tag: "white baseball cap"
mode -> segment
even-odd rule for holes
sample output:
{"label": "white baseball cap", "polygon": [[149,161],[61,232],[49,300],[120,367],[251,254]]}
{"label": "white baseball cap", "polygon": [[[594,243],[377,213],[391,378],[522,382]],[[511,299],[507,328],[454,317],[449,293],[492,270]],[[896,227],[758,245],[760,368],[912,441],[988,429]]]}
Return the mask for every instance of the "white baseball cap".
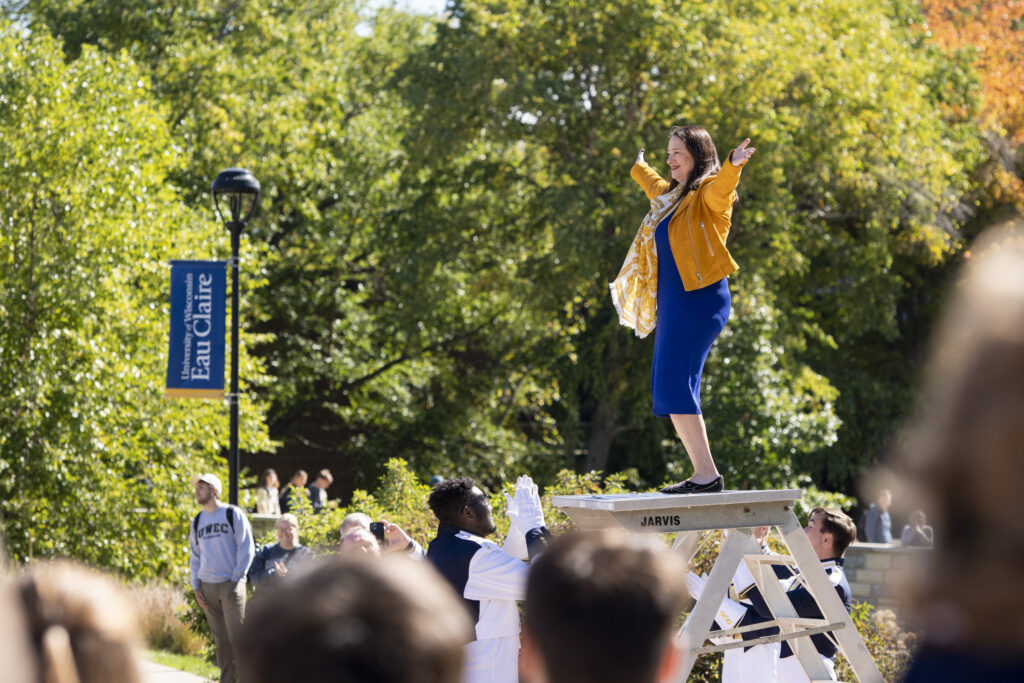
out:
{"label": "white baseball cap", "polygon": [[206,483],[213,488],[219,498],[222,493],[222,485],[220,479],[212,474],[206,473],[199,476],[198,480]]}

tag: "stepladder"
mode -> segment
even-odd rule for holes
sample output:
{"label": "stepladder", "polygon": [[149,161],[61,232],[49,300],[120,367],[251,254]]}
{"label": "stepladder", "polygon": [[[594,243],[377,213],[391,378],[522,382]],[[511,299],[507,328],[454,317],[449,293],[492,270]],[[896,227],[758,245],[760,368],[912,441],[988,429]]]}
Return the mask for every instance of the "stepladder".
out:
{"label": "stepladder", "polygon": [[[689,560],[696,554],[702,535],[718,530],[731,530],[723,541],[703,589],[677,637],[685,656],[676,681],[686,681],[700,655],[769,642],[787,642],[811,682],[831,680],[810,638],[822,633],[833,639],[860,683],[877,683],[883,679],[823,565],[808,540],[793,508],[803,493],[798,489],[780,490],[730,491],[706,494],[668,495],[657,493],[566,496],[555,496],[553,502],[582,529],[621,529],[638,532],[675,533],[673,549]],[[745,564],[772,617],[754,626],[710,630],[740,562]],[[816,602],[821,618],[801,617],[786,596],[786,585],[774,568],[781,564],[789,567]],[[778,530],[789,555],[763,555],[751,536],[751,529],[770,526]],[[774,629],[775,633],[752,640],[738,640],[743,631]]]}

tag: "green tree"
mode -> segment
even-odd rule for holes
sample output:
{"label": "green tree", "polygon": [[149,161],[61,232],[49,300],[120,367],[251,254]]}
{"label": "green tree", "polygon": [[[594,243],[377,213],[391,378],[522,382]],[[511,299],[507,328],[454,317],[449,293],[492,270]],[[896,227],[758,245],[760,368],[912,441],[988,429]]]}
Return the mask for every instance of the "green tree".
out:
{"label": "green tree", "polygon": [[[148,12],[135,5],[92,0],[71,5],[39,0],[25,3],[28,16],[71,40],[66,51],[74,57],[81,41],[96,42],[106,50],[127,49],[150,68],[153,87],[165,105],[171,130],[186,156],[186,165],[174,175],[188,199],[196,200],[219,165],[235,164],[252,167],[265,188],[264,215],[252,234],[265,277],[249,324],[274,335],[258,349],[278,381],[267,385],[272,435],[317,450],[355,485],[371,486],[388,456],[403,455],[422,472],[467,468],[492,481],[505,477],[526,446],[514,418],[536,387],[525,385],[513,357],[520,334],[502,338],[523,317],[504,283],[503,266],[517,261],[517,253],[498,258],[488,244],[475,249],[471,230],[449,244],[436,231],[437,221],[446,221],[445,204],[433,205],[402,180],[410,157],[403,144],[408,107],[384,86],[396,63],[432,35],[424,20],[386,9],[365,17],[348,5],[325,1],[233,5],[195,0],[173,11]],[[480,200],[497,205],[503,198],[481,188]]]}
{"label": "green tree", "polygon": [[445,19],[434,23],[387,9],[370,16],[330,1],[227,3],[199,0],[156,10],[147,2],[8,0],[28,26],[63,36],[71,59],[93,42],[112,55],[124,49],[146,70],[183,164],[167,172],[188,203],[198,202],[215,171],[229,163],[253,167],[265,187],[264,214],[251,235],[262,280],[246,323],[267,336],[257,350],[276,380],[266,385],[272,435],[322,452],[355,485],[371,486],[388,456],[404,456],[417,474],[462,471],[493,485],[526,468],[549,481],[562,468],[636,471],[634,486],[678,477],[682,451],[668,424],[649,415],[650,340],[638,343],[616,320],[606,292],[647,205],[627,174],[637,147],[660,148],[670,125],[689,120],[707,125],[724,153],[748,134],[760,151],[745,173],[730,244],[743,269],[733,278],[734,318],[709,361],[704,395],[713,447],[735,485],[783,485],[808,472],[821,485],[844,488],[877,451],[909,394],[909,359],[935,307],[929,292],[958,243],[952,210],[979,155],[971,119],[975,82],[964,66],[923,42],[916,3],[874,0],[690,3],[648,0],[627,4],[454,0]]}
{"label": "green tree", "polygon": [[[705,124],[721,146],[721,155],[749,134],[759,150],[742,183],[730,244],[743,268],[733,281],[736,319],[712,356],[705,396],[711,439],[720,461],[744,483],[780,484],[804,467],[820,476],[837,457],[858,468],[873,457],[882,428],[863,438],[845,438],[837,419],[849,416],[891,425],[906,384],[906,374],[887,374],[901,356],[899,317],[911,314],[912,287],[957,247],[947,213],[965,188],[965,170],[979,159],[972,127],[955,112],[973,105],[969,95],[949,103],[948,82],[971,83],[968,73],[925,44],[912,25],[919,17],[915,4],[855,0],[827,3],[742,1],[694,4],[651,0],[620,5],[486,1],[454,2],[432,45],[411,55],[399,82],[418,117],[406,145],[420,154],[412,172],[433,172],[421,187],[452,217],[448,228],[497,224],[502,245],[520,239],[535,251],[515,272],[537,274],[529,295],[550,347],[566,347],[553,364],[532,366],[557,381],[559,401],[546,412],[556,418],[564,459],[584,469],[639,465],[646,480],[662,479],[681,452],[669,428],[646,415],[650,344],[638,344],[617,328],[606,292],[646,206],[627,174],[637,147],[659,148],[670,125],[686,121]],[[487,183],[511,203],[500,215],[468,191]],[[839,385],[850,351],[864,358],[863,373]],[[827,482],[848,485],[849,468]],[[845,395],[853,404],[836,413]]]}
{"label": "green tree", "polygon": [[[0,155],[5,166],[0,191],[0,453],[0,504],[9,552],[18,561],[35,556],[71,556],[137,576],[165,575],[186,567],[184,528],[193,507],[189,475],[211,467],[227,438],[227,410],[213,402],[172,402],[162,398],[166,356],[168,259],[213,256],[224,247],[209,218],[196,217],[181,202],[167,177],[182,162],[142,70],[125,54],[108,55],[87,47],[71,64],[64,61],[59,43],[41,31],[26,32],[5,21],[0,28]],[[250,449],[268,447],[260,405],[242,402],[242,444]],[[246,357],[243,377],[260,380],[260,365]]]}

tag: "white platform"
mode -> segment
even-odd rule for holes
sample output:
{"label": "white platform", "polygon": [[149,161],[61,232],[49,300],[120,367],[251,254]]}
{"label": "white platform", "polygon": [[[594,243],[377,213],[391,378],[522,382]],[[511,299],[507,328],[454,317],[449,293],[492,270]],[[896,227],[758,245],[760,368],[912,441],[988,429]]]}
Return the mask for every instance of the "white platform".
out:
{"label": "white platform", "polygon": [[698,655],[730,648],[735,645],[704,646],[712,621],[728,591],[733,574],[741,561],[755,562],[760,555],[750,536],[750,529],[761,526],[777,527],[790,551],[792,563],[799,569],[804,583],[815,599],[825,620],[799,620],[781,588],[770,584],[777,581],[771,571],[754,573],[782,632],[772,639],[788,639],[811,681],[823,680],[826,674],[809,638],[812,632],[830,631],[860,682],[882,682],[881,675],[792,510],[802,495],[801,489],[779,490],[729,491],[705,494],[671,495],[655,493],[567,496],[554,496],[552,501],[582,529],[603,529],[616,528],[645,532],[678,532],[673,548],[690,560],[696,552],[701,532],[722,529],[740,529],[741,533],[731,533],[722,546],[704,590],[677,637],[687,653],[677,681],[683,683],[692,669]]}
{"label": "white platform", "polygon": [[[636,531],[671,532],[781,525],[791,520],[793,504],[803,495],[799,489],[780,490],[726,491],[717,493],[676,495],[654,493],[566,496],[553,496],[553,503],[569,516],[579,527],[589,529],[623,528]],[[707,526],[712,521],[721,526]]]}

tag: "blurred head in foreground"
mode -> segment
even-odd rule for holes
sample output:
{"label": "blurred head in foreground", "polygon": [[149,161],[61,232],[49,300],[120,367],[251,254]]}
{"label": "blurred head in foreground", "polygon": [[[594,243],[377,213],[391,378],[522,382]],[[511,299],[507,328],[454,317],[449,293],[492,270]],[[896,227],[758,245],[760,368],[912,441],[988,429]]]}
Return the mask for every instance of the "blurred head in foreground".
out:
{"label": "blurred head in foreground", "polygon": [[523,679],[531,683],[648,683],[670,679],[680,660],[680,653],[671,640],[687,596],[684,580],[687,567],[680,556],[669,551],[658,536],[607,532],[577,532],[558,537],[532,565],[527,586],[524,644],[520,664]]}
{"label": "blurred head in foreground", "polygon": [[925,641],[938,646],[1024,649],[1024,585],[1020,580],[1024,548],[1024,516],[1014,513],[1012,503],[1024,490],[1024,347],[1024,231],[1019,223],[1016,227],[989,230],[973,247],[935,337],[915,420],[905,432],[892,465],[905,486],[910,508],[929,509],[938,539],[927,570],[916,590],[927,626]]}
{"label": "blurred head in foreground", "polygon": [[464,609],[450,588],[428,565],[401,559],[334,556],[315,561],[247,611],[242,640],[243,679],[250,683],[278,683],[287,679],[315,683],[341,681],[352,683],[458,683],[462,669],[462,647],[471,637],[471,625]]}
{"label": "blurred head in foreground", "polygon": [[62,561],[33,564],[22,576],[6,581],[0,590],[0,599],[4,625],[0,631],[0,640],[3,644],[3,674],[0,679],[14,683],[37,681],[44,683],[139,683],[141,679],[137,663],[137,628],[134,610],[115,582],[89,568]]}

